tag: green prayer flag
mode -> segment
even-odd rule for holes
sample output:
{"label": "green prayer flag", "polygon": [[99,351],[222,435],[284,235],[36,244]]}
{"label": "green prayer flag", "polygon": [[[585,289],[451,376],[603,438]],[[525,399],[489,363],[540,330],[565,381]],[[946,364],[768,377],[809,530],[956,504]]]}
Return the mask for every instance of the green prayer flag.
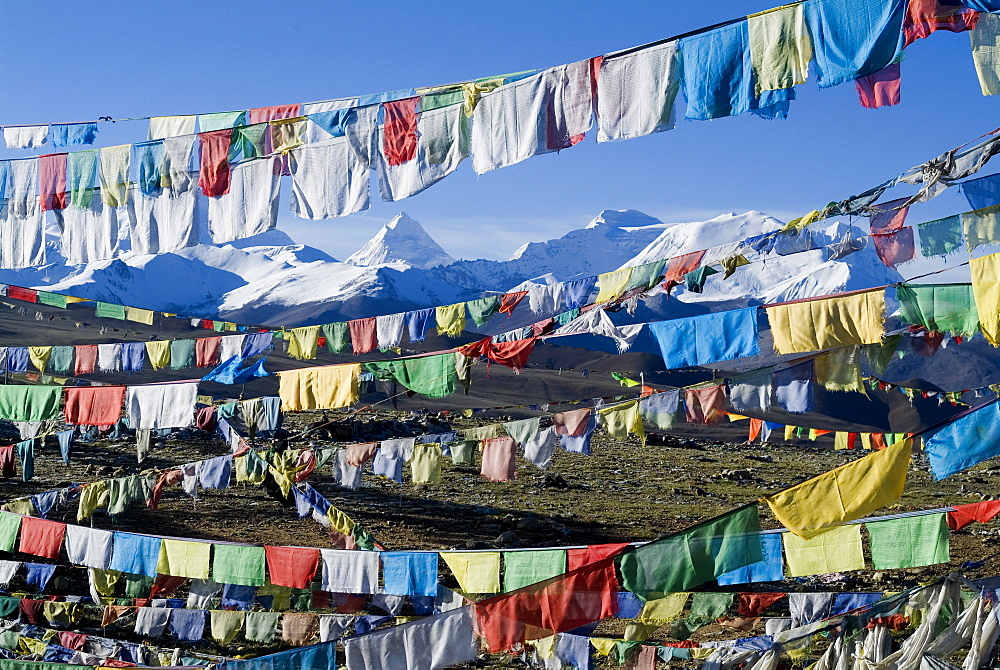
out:
{"label": "green prayer flag", "polygon": [[67,306],[67,300],[66,296],[59,294],[42,291],[38,291],[37,296],[39,304],[53,306],[65,309]]}
{"label": "green prayer flag", "polygon": [[928,257],[948,255],[962,246],[963,238],[961,223],[961,214],[917,224],[919,235],[922,255]]}
{"label": "green prayer flag", "polygon": [[14,551],[21,523],[22,516],[4,511],[0,513],[0,551],[6,552],[10,552]]}
{"label": "green prayer flag", "polygon": [[644,599],[660,597],[664,594],[685,591],[711,580],[720,575],[763,560],[757,507],[754,503],[699,524],[691,528],[623,553],[617,559],[624,588]]}
{"label": "green prayer flag", "polygon": [[149,597],[150,592],[154,581],[154,577],[124,573],[125,583],[125,595],[132,598],[140,598]]}
{"label": "green prayer flag", "polygon": [[642,645],[640,641],[634,641],[616,640],[609,656],[619,665],[623,665],[638,654]]}
{"label": "green prayer flag", "polygon": [[715,619],[726,615],[731,607],[734,599],[734,593],[695,593],[692,597],[690,612],[691,617],[698,617],[710,619]]}
{"label": "green prayer flag", "polygon": [[633,267],[628,286],[628,290],[639,288],[649,289],[656,285],[663,275],[664,269],[666,264],[666,260],[660,260]]}
{"label": "green prayer flag", "polygon": [[247,640],[260,643],[269,643],[274,639],[279,618],[282,613],[276,612],[264,612],[247,612],[245,620],[244,634]]}
{"label": "green prayer flag", "polygon": [[193,339],[179,339],[170,341],[170,368],[175,370],[190,367],[194,365],[194,361],[196,341]]}
{"label": "green prayer flag", "polygon": [[523,551],[503,552],[504,568],[504,592],[510,592],[526,586],[540,582],[566,572],[567,555],[565,550],[541,550],[539,551]]}
{"label": "green prayer flag", "polygon": [[49,370],[55,373],[60,374],[68,373],[73,369],[75,348],[72,346],[54,346],[52,348],[48,363]]}
{"label": "green prayer flag", "polygon": [[104,318],[112,318],[121,320],[125,320],[125,306],[101,302],[96,302],[95,317]]}
{"label": "green prayer flag", "polygon": [[209,132],[244,125],[246,112],[244,111],[237,111],[233,112],[224,112],[204,114],[198,115],[198,121],[200,132]]}
{"label": "green prayer flag", "polygon": [[387,361],[365,362],[364,366],[367,371],[374,373],[377,378],[385,380],[394,379],[407,389],[431,398],[438,398],[450,395],[456,391],[458,378],[455,353],[443,354]]}
{"label": "green prayer flag", "polygon": [[483,326],[499,308],[500,296],[491,296],[471,301],[466,303],[469,315],[477,326]]}
{"label": "green prayer flag", "polygon": [[541,417],[534,418],[502,423],[503,426],[509,436],[514,439],[514,443],[523,444],[535,438],[539,432]]}
{"label": "green prayer flag", "polygon": [[321,331],[326,341],[326,345],[329,351],[333,354],[341,354],[346,352],[350,347],[349,329],[346,322],[321,325]]}
{"label": "green prayer flag", "polygon": [[421,112],[424,112],[457,104],[464,102],[464,90],[460,87],[459,87],[428,93],[421,96],[420,105]]}
{"label": "green prayer flag", "polygon": [[56,386],[0,385],[0,418],[12,421],[42,421],[58,419],[59,407],[62,394],[62,387]]}
{"label": "green prayer flag", "polygon": [[67,158],[67,175],[66,188],[70,195],[70,205],[77,209],[88,209],[92,203],[95,190],[94,186],[97,175],[99,149],[69,152]]}
{"label": "green prayer flag", "polygon": [[265,551],[263,547],[214,544],[213,549],[212,578],[216,583],[242,585],[259,586],[265,584]]}
{"label": "green prayer flag", "polygon": [[921,325],[931,331],[945,332],[963,336],[970,336],[979,330],[979,319],[971,284],[901,284],[896,289],[896,296],[899,301],[902,318],[910,324]]}
{"label": "green prayer flag", "polygon": [[291,609],[298,611],[310,611],[312,604],[312,592],[306,589],[293,589],[291,596]]}
{"label": "green prayer flag", "polygon": [[865,524],[870,536],[871,555],[874,569],[878,570],[917,567],[950,562],[949,535],[945,513],[939,513],[874,522]]}
{"label": "green prayer flag", "polygon": [[238,127],[232,131],[229,160],[233,161],[240,158],[249,159],[262,156],[265,152],[265,134],[269,127],[269,123],[260,123]]}
{"label": "green prayer flag", "polygon": [[[11,650],[16,649],[18,645],[19,635],[18,631],[7,630],[0,634],[0,647]],[[20,599],[16,598],[4,597],[3,609],[6,613],[1,616],[8,618],[19,610],[20,603]],[[12,604],[14,609],[9,609]]]}

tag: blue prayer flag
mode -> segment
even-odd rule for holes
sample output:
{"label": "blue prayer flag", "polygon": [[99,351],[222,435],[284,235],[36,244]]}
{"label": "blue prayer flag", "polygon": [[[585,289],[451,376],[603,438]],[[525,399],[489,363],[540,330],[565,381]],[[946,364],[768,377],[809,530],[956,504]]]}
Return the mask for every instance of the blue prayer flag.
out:
{"label": "blue prayer flag", "polygon": [[659,344],[666,369],[676,369],[759,355],[757,319],[757,307],[743,309],[659,322],[649,324],[649,329]]}
{"label": "blue prayer flag", "polygon": [[1000,454],[1000,403],[992,402],[941,428],[927,433],[924,438],[924,447],[930,461],[930,466],[935,479],[940,480]]}

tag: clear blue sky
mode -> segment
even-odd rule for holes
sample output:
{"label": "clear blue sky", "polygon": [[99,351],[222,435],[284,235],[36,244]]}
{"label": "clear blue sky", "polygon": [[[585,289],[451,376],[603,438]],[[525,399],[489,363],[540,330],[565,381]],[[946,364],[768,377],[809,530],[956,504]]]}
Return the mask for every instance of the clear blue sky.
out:
{"label": "clear blue sky", "polygon": [[[201,113],[316,100],[449,82],[565,63],[670,36],[780,4],[776,2],[729,0],[618,2],[410,2],[202,1],[73,3],[39,0],[5,3],[0,32],[0,124],[29,124],[117,117]],[[284,201],[281,227],[297,239],[344,259],[396,213],[405,209],[455,257],[504,258],[526,241],[553,238],[585,223],[603,208],[635,208],[669,221],[701,220],[729,211],[758,209],[785,220],[864,189],[1000,125],[1000,101],[981,96],[965,34],[938,33],[909,47],[902,69],[902,106],[877,110],[861,109],[853,85],[819,91],[813,80],[800,87],[788,121],[736,118],[705,122],[680,122],[674,131],[629,141],[597,145],[592,137],[579,146],[476,177],[469,161],[454,175],[416,197],[396,203],[379,203],[361,215],[318,222],[293,220]],[[950,194],[910,211],[911,223],[966,209],[960,197]],[[133,122],[103,131],[98,146],[144,140],[146,122]],[[2,149],[2,157],[30,155]]]}

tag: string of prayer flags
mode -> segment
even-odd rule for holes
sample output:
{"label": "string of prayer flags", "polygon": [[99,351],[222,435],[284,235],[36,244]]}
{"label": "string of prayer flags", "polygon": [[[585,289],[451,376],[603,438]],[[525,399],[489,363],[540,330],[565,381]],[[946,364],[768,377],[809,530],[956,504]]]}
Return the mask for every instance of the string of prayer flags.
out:
{"label": "string of prayer flags", "polygon": [[828,532],[833,528],[892,503],[902,495],[912,451],[912,440],[904,439],[888,448],[875,452],[782,491],[763,498],[777,519],[794,534],[807,539]]}
{"label": "string of prayer flags", "polygon": [[884,290],[880,289],[846,296],[802,301],[766,307],[775,349],[779,354],[806,353],[842,346],[879,343],[883,338],[885,305]]}

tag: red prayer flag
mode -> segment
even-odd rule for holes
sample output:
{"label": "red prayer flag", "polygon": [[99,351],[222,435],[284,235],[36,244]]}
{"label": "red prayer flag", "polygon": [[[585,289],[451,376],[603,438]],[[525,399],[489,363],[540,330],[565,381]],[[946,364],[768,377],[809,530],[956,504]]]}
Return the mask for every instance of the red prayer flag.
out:
{"label": "red prayer flag", "polygon": [[64,153],[38,156],[39,198],[41,210],[61,210],[66,208],[68,204],[67,183],[67,162],[68,154]]}
{"label": "red prayer flag", "polygon": [[886,446],[884,434],[880,433],[872,433],[870,436],[870,442],[872,451],[881,450],[885,449],[887,445]]}
{"label": "red prayer flag", "polygon": [[346,447],[345,459],[347,464],[356,467],[361,467],[373,458],[379,446],[376,441],[371,443],[353,444]]}
{"label": "red prayer flag", "polygon": [[232,132],[231,128],[212,131],[198,134],[201,158],[200,162],[199,185],[204,195],[208,197],[220,196],[228,193],[230,186],[230,168],[228,157]]}
{"label": "red prayer flag", "polygon": [[7,479],[15,477],[17,472],[16,468],[15,445],[0,447],[0,477]]}
{"label": "red prayer flag", "polygon": [[28,622],[34,625],[44,626],[48,626],[48,621],[44,618],[42,610],[45,601],[43,600],[22,598],[20,602],[20,611]]}
{"label": "red prayer flag", "polygon": [[725,387],[722,383],[708,388],[690,389],[686,390],[685,404],[686,416],[688,423],[711,425],[719,423],[725,415]]}
{"label": "red prayer flag", "polygon": [[901,99],[900,92],[900,63],[893,63],[874,73],[857,79],[856,84],[860,102],[863,107],[872,109],[881,107],[898,105]]}
{"label": "red prayer flag", "polygon": [[513,311],[528,293],[527,291],[521,291],[501,295],[500,303],[497,312],[507,314],[509,318]]}
{"label": "red prayer flag", "polygon": [[495,363],[511,368],[516,372],[523,370],[526,365],[537,339],[533,338],[508,342],[495,343],[488,337],[475,342],[459,347],[458,351],[466,356],[476,358],[482,356],[487,358],[488,362]]}
{"label": "red prayer flag", "polygon": [[909,208],[902,205],[910,198],[902,198],[871,206],[872,213],[870,219],[870,232],[874,234],[887,234],[898,230],[903,227]]}
{"label": "red prayer flag", "polygon": [[65,413],[67,423],[78,425],[113,425],[120,419],[126,390],[125,386],[101,386],[97,387],[69,387],[64,389]]}
{"label": "red prayer flag", "polygon": [[352,348],[354,355],[363,354],[372,351],[377,348],[377,342],[376,319],[372,317],[347,321],[351,342]]}
{"label": "red prayer flag", "polygon": [[58,559],[67,524],[34,517],[26,516],[22,518],[19,552],[25,553],[52,559]]}
{"label": "red prayer flag", "polygon": [[551,418],[553,427],[555,427],[557,434],[569,436],[579,436],[585,433],[590,420],[594,408],[582,408],[584,409],[574,410],[567,412],[553,414]]}
{"label": "red prayer flag", "polygon": [[906,46],[919,39],[927,37],[937,30],[945,30],[956,33],[973,29],[977,25],[979,13],[972,9],[966,8],[954,0],[908,0],[906,13],[904,18],[903,31]]}
{"label": "red prayer flag", "polygon": [[481,475],[493,481],[508,481],[516,478],[515,465],[515,444],[512,437],[502,437],[482,441],[482,454]]}
{"label": "red prayer flag", "polygon": [[96,367],[98,353],[98,349],[97,345],[76,345],[74,353],[74,375],[76,376],[93,373]]}
{"label": "red prayer flag", "polygon": [[216,337],[198,338],[195,341],[196,366],[201,367],[218,366],[219,362],[221,342],[221,336]]}
{"label": "red prayer flag", "polygon": [[746,592],[738,594],[737,605],[737,615],[744,617],[756,617],[763,611],[789,594],[783,592],[765,593],[756,593]]}
{"label": "red prayer flag", "polygon": [[248,110],[248,125],[297,117],[300,116],[300,104],[281,105],[258,108]]}
{"label": "red prayer flag", "polygon": [[384,114],[383,135],[383,152],[390,166],[397,166],[410,161],[416,157],[417,145],[417,126],[418,118],[417,107],[420,100],[420,96],[389,102],[382,103],[382,109]]}
{"label": "red prayer flag", "polygon": [[38,303],[38,292],[34,289],[8,285],[6,294],[8,298],[34,303]]}
{"label": "red prayer flag", "polygon": [[951,530],[961,530],[973,522],[986,523],[990,521],[1000,513],[1000,500],[992,500],[978,503],[954,506],[956,511],[949,512],[947,516],[947,524]]}
{"label": "red prayer flag", "polygon": [[587,565],[589,565],[618,554],[631,545],[628,543],[611,544],[591,545],[585,548],[567,550],[567,563],[568,571],[572,571]]}
{"label": "red prayer flag", "polygon": [[521,642],[546,637],[573,629],[615,615],[617,611],[617,594],[620,588],[613,558],[607,558],[600,561],[509,593],[480,601],[473,605],[476,633],[485,638],[490,652],[496,653],[508,649]]}
{"label": "red prayer flag", "polygon": [[913,231],[912,227],[906,227],[887,234],[875,234],[871,235],[877,254],[886,266],[893,267],[912,260],[915,254]]}
{"label": "red prayer flag", "polygon": [[760,434],[763,424],[763,420],[750,417],[748,438],[748,442],[752,443]]}
{"label": "red prayer flag", "polygon": [[85,644],[88,636],[82,633],[77,633],[69,631],[60,631],[58,634],[59,645],[69,649],[78,650],[83,650]]}
{"label": "red prayer flag", "polygon": [[675,286],[684,282],[685,275],[699,268],[706,251],[700,250],[672,258],[668,261],[664,273],[664,279],[663,286],[668,292]]}
{"label": "red prayer flag", "polygon": [[320,560],[320,550],[312,548],[299,548],[265,545],[265,553],[270,584],[295,588],[309,588],[316,574]]}

